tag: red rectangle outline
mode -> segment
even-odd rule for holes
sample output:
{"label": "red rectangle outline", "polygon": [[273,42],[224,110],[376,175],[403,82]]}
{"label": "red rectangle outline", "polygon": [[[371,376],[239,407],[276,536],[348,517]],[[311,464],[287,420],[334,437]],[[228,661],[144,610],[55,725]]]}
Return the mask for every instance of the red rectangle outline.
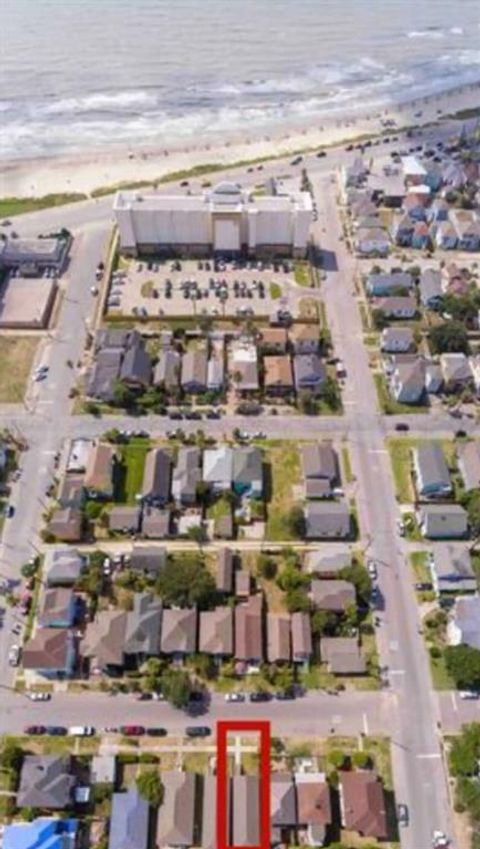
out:
{"label": "red rectangle outline", "polygon": [[[271,734],[269,721],[217,721],[217,728],[217,829],[217,849],[270,849],[270,754]],[[257,732],[260,736],[260,798],[259,802],[260,816],[260,844],[256,846],[244,846],[229,844],[228,839],[228,773],[227,734],[232,731]]]}

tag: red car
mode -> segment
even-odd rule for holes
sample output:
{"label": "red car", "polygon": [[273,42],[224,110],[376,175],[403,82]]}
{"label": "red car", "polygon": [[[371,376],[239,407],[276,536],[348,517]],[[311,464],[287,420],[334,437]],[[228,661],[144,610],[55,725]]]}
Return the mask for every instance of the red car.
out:
{"label": "red car", "polygon": [[125,736],[141,736],[145,734],[145,729],[143,726],[135,725],[125,725],[120,727],[120,733]]}

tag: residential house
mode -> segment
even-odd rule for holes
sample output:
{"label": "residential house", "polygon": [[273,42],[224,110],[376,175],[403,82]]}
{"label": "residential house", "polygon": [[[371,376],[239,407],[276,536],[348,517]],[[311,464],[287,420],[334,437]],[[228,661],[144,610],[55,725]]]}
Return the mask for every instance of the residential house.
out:
{"label": "residential house", "polygon": [[86,568],[87,563],[87,559],[81,555],[76,550],[69,546],[56,546],[47,548],[45,552],[44,559],[43,572],[46,586],[71,586],[75,585]]}
{"label": "residential house", "polygon": [[310,590],[310,598],[315,609],[329,611],[336,613],[344,613],[352,606],[356,605],[356,596],[354,586],[348,581],[341,579],[319,580],[315,579],[311,581]]}
{"label": "residential house", "polygon": [[115,447],[106,443],[96,442],[90,451],[85,474],[84,483],[85,488],[88,494],[92,498],[99,498],[112,499],[114,487],[114,470],[117,456]]}
{"label": "residential house", "polygon": [[94,621],[87,624],[81,648],[82,657],[89,660],[90,673],[99,674],[116,675],[124,666],[124,646],[128,615],[126,611],[119,609],[97,611]]}
{"label": "residential house", "polygon": [[233,448],[232,482],[234,490],[238,495],[247,496],[255,498],[261,498],[263,494],[263,459],[261,450],[254,446],[242,447]]}
{"label": "residential house", "polygon": [[134,593],[132,610],[128,611],[127,615],[125,633],[122,648],[126,664],[130,660],[138,665],[148,658],[160,654],[160,637],[162,622],[162,603],[159,598],[147,592]]}
{"label": "residential house", "polygon": [[244,394],[258,391],[259,387],[258,364],[258,357],[256,344],[250,340],[239,340],[236,342],[232,343],[230,350],[230,362],[229,369],[236,388],[237,392]]}
{"label": "residential house", "polygon": [[234,574],[234,589],[236,598],[248,598],[251,590],[251,573],[245,569],[237,569]]}
{"label": "residential house", "polygon": [[73,626],[78,611],[77,598],[71,588],[63,587],[45,589],[37,620],[40,628],[69,628]]}
{"label": "residential house", "polygon": [[415,193],[408,193],[403,202],[403,211],[415,222],[422,221],[426,221],[425,199],[423,195],[419,195]]}
{"label": "residential house", "polygon": [[16,801],[19,808],[27,808],[53,810],[63,810],[72,805],[75,779],[71,772],[71,762],[69,757],[62,757],[54,755],[25,755],[23,759]]}
{"label": "residential house", "polygon": [[210,357],[207,364],[207,390],[214,392],[221,392],[224,386],[225,376],[225,365],[223,352],[221,356],[217,355]]}
{"label": "residential house", "polygon": [[447,629],[447,638],[450,645],[456,645],[465,644],[480,651],[480,596],[476,595],[457,598],[450,614]]}
{"label": "residential house", "polygon": [[184,609],[173,608],[164,610],[163,615],[161,637],[161,653],[180,659],[184,659],[187,655],[195,653],[197,646],[197,611],[194,609]]}
{"label": "residential house", "polygon": [[438,223],[448,221],[449,211],[449,204],[443,197],[435,197],[427,211],[427,219],[431,222]]}
{"label": "residential house", "polygon": [[458,245],[458,237],[456,229],[451,221],[448,220],[442,221],[434,225],[434,236],[433,240],[436,248],[444,250],[456,250]]}
{"label": "residential house", "polygon": [[229,447],[224,445],[214,449],[206,449],[203,454],[203,480],[215,494],[231,489],[233,472],[233,450]]}
{"label": "residential house", "polygon": [[297,664],[308,664],[311,658],[313,652],[312,643],[311,623],[309,614],[305,612],[294,612],[291,617],[292,658],[292,661]]}
{"label": "residential house", "polygon": [[[206,774],[203,778],[202,817],[201,839],[200,844],[203,849],[218,849],[217,822],[217,776],[212,774]],[[230,823],[230,807],[228,805],[227,822]]]}
{"label": "residential house", "polygon": [[164,788],[164,798],[158,812],[156,839],[156,845],[160,847],[171,847],[175,849],[194,845],[195,823],[195,805],[197,776],[194,772],[172,771],[163,771],[162,776],[162,781]]}
{"label": "residential house", "polygon": [[245,672],[248,666],[258,667],[264,659],[263,640],[262,613],[263,603],[261,593],[250,597],[247,601],[237,604],[234,611],[235,658],[237,662],[237,668]]}
{"label": "residential house", "polygon": [[409,185],[414,185],[416,186],[423,183],[427,173],[426,169],[416,156],[410,155],[402,157],[401,163],[405,182]]}
{"label": "residential house", "polygon": [[135,389],[144,389],[150,385],[152,377],[152,366],[150,357],[144,346],[143,339],[139,343],[129,348],[124,355],[120,370],[120,379],[127,385]]}
{"label": "residential house", "polygon": [[394,359],[392,372],[390,376],[390,388],[393,398],[400,403],[413,405],[422,403],[425,393],[426,366],[424,359],[420,357],[404,360],[395,357]]}
{"label": "residential house", "polygon": [[431,242],[431,238],[429,225],[425,221],[420,221],[415,224],[411,242],[411,248],[419,250],[423,250],[429,247]]}
{"label": "residential house", "polygon": [[305,521],[305,532],[306,538],[310,540],[319,539],[346,539],[350,537],[352,529],[351,524],[351,519],[348,505],[344,503],[311,501],[307,503],[304,509]]}
{"label": "residential house", "polygon": [[392,295],[408,295],[414,288],[414,282],[411,273],[400,271],[390,273],[386,272],[370,273],[367,278],[365,286],[367,294],[370,296],[379,297]]}
{"label": "residential house", "polygon": [[184,391],[188,394],[201,394],[207,391],[207,351],[190,349],[184,354],[182,362],[181,379],[181,384]]}
{"label": "residential house", "polygon": [[71,441],[66,466],[66,470],[67,474],[77,474],[82,473],[85,471],[89,455],[93,442],[88,439],[79,438]]}
{"label": "residential house", "polygon": [[423,306],[434,310],[438,309],[441,305],[443,295],[442,278],[441,271],[433,268],[426,268],[421,272],[419,284],[420,301]]}
{"label": "residential house", "polygon": [[174,390],[178,388],[180,380],[181,366],[181,355],[175,350],[171,348],[166,348],[160,352],[158,361],[155,367],[153,375],[153,382],[154,386],[161,387],[168,391]]}
{"label": "residential house", "polygon": [[101,349],[96,355],[93,365],[88,374],[87,380],[86,391],[87,397],[106,403],[111,403],[114,399],[115,395],[114,390],[116,382],[119,378],[123,354],[122,350]]}
{"label": "residential house", "polygon": [[308,492],[308,483],[311,481],[325,481],[327,485],[328,494],[330,494],[332,489],[339,484],[339,467],[337,454],[331,445],[327,443],[313,443],[301,446],[301,458],[303,477],[305,481],[307,498],[309,497]]}
{"label": "residential house", "polygon": [[476,441],[469,441],[459,445],[457,450],[458,458],[458,466],[462,479],[464,488],[467,493],[480,487],[480,443]]}
{"label": "residential house", "polygon": [[472,251],[480,251],[480,222],[476,212],[472,210],[465,210],[455,209],[451,211],[450,218],[456,230],[458,238],[457,247],[459,250]]}
{"label": "residential house", "polygon": [[218,550],[217,556],[216,587],[219,592],[229,595],[232,593],[233,588],[234,556],[232,550],[228,548],[222,548]]}
{"label": "residential house", "polygon": [[53,817],[37,817],[31,822],[24,821],[11,823],[3,826],[2,849],[75,849],[78,843],[78,828],[79,824],[77,819]]}
{"label": "residential house", "polygon": [[367,668],[364,656],[362,655],[358,639],[351,637],[322,637],[320,646],[322,662],[326,663],[329,672],[339,675],[362,675],[366,673]]}
{"label": "residential house", "polygon": [[289,328],[288,337],[292,350],[295,355],[310,354],[317,353],[319,349],[319,335],[318,326],[314,324],[300,323],[295,323]]}
{"label": "residential house", "polygon": [[420,498],[438,498],[449,497],[452,492],[452,485],[450,473],[440,444],[433,442],[424,442],[414,449],[413,456],[413,462],[416,490]]}
{"label": "residential house", "polygon": [[69,630],[61,628],[38,628],[31,639],[24,644],[22,659],[23,668],[49,679],[59,679],[71,677],[75,668],[76,658],[76,647],[73,635]]}
{"label": "residential house", "polygon": [[387,819],[385,793],[381,782],[377,775],[371,770],[341,771],[339,788],[342,825],[346,830],[358,832],[361,836],[382,839],[387,838]]}
{"label": "residential house", "polygon": [[83,475],[66,474],[61,481],[58,493],[57,499],[61,507],[65,509],[71,507],[80,509],[85,499],[85,492],[83,484]]}
{"label": "residential house", "polygon": [[264,386],[266,394],[272,396],[279,396],[288,395],[292,393],[294,389],[291,361],[289,355],[281,355],[279,356],[268,356],[263,358],[264,374]]}
{"label": "residential house", "polygon": [[165,506],[170,499],[170,495],[172,468],[172,460],[170,454],[165,450],[158,448],[154,448],[149,450],[146,457],[142,488],[142,498],[144,502],[161,506]]}
{"label": "residential house", "polygon": [[289,663],[291,659],[291,623],[290,616],[285,614],[276,614],[269,612],[267,615],[267,659],[269,663]]}
{"label": "residential house", "polygon": [[386,327],[382,332],[380,346],[382,351],[388,353],[406,353],[410,351],[415,347],[413,330],[410,328],[404,328]]}
{"label": "residential house", "polygon": [[462,353],[445,353],[440,355],[440,363],[444,384],[444,391],[455,393],[460,392],[473,385],[473,377],[468,358]]}
{"label": "residential house", "polygon": [[220,661],[233,655],[233,611],[231,607],[226,606],[207,611],[201,611],[199,615],[200,620],[199,633],[199,651],[213,656]]}
{"label": "residential house", "polygon": [[118,533],[130,534],[134,535],[138,533],[140,525],[140,507],[133,505],[115,505],[108,514],[108,524],[110,531]]}
{"label": "residential house", "polygon": [[350,164],[344,164],[341,168],[341,177],[344,188],[357,187],[361,187],[365,182],[368,176],[369,172],[368,168],[361,157],[356,157],[354,161]]}
{"label": "residential house", "polygon": [[307,552],[304,558],[304,568],[305,572],[324,578],[335,578],[344,569],[350,567],[352,560],[352,555],[348,548],[338,547],[338,543],[329,547],[324,547]]}
{"label": "residential house", "polygon": [[167,552],[164,547],[156,546],[134,545],[131,552],[128,568],[134,572],[144,576],[153,581],[157,578],[160,572],[164,569],[167,559]]}
{"label": "residential house", "polygon": [[108,849],[147,849],[149,842],[150,808],[149,804],[138,792],[136,785],[132,785],[124,792],[113,793],[111,809],[109,833]]}
{"label": "residential house", "polygon": [[469,357],[469,364],[472,376],[473,385],[475,392],[476,398],[479,399],[480,397],[480,356],[479,354]]}
{"label": "residential house", "polygon": [[430,360],[425,361],[425,389],[428,394],[437,394],[443,389],[443,376],[440,364]]}
{"label": "residential house", "polygon": [[230,788],[232,828],[231,845],[242,847],[249,846],[259,846],[260,842],[260,778],[255,775],[234,775],[230,782]]}
{"label": "residential house", "polygon": [[80,542],[82,535],[82,529],[83,523],[81,509],[74,507],[56,509],[52,515],[46,527],[47,532],[53,536],[56,540],[63,542]]}
{"label": "residential house", "polygon": [[413,319],[417,311],[417,306],[415,298],[408,296],[392,296],[378,299],[373,304],[374,308],[380,309],[387,318],[396,319]]}
{"label": "residential house", "polygon": [[177,457],[177,462],[173,472],[172,491],[172,496],[177,504],[188,506],[195,504],[197,500],[197,488],[201,480],[201,471],[200,467],[201,453],[199,449],[194,447],[185,447],[179,449]]}
{"label": "residential house", "polygon": [[142,516],[142,533],[145,538],[152,539],[164,539],[170,536],[171,530],[171,514],[170,510],[144,504]]}
{"label": "residential house", "polygon": [[357,254],[362,257],[384,257],[388,256],[390,249],[390,242],[389,237],[385,229],[378,227],[372,228],[359,228],[354,239],[354,247]]}
{"label": "residential house", "polygon": [[445,539],[464,538],[468,536],[468,517],[466,511],[460,505],[452,504],[443,504],[441,505],[429,505],[421,508],[419,515],[419,523],[422,534],[427,538],[434,539]]}
{"label": "residential house", "polygon": [[327,378],[327,371],[324,361],[316,354],[307,354],[305,355],[295,355],[293,359],[294,376],[296,391],[309,391],[315,394],[320,394]]}
{"label": "residential house", "polygon": [[431,563],[431,571],[434,588],[437,593],[465,592],[477,592],[477,581],[472,565],[470,552],[466,546],[453,543],[445,544],[438,544],[433,548]]}
{"label": "residential house", "polygon": [[272,772],[270,779],[270,842],[272,847],[282,844],[291,844],[291,832],[297,825],[297,802],[294,782],[292,774]]}
{"label": "residential house", "polygon": [[270,327],[261,329],[261,334],[259,344],[262,354],[274,354],[276,355],[285,354],[287,350],[287,344],[288,338],[286,329],[281,327]]}
{"label": "residential house", "polygon": [[396,217],[393,222],[390,230],[392,239],[395,244],[400,247],[410,247],[412,240],[415,224],[412,218],[407,213]]}
{"label": "residential house", "polygon": [[294,776],[297,796],[297,818],[298,828],[304,832],[304,841],[307,846],[323,846],[327,835],[327,828],[331,825],[333,816],[330,787],[324,773],[297,772]]}

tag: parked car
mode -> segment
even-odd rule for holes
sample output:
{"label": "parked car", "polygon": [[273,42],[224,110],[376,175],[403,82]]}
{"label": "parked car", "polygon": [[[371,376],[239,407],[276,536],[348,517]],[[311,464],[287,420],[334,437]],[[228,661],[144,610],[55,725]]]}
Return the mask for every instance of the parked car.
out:
{"label": "parked car", "polygon": [[143,701],[152,700],[153,696],[152,693],[147,692],[143,692],[139,694],[136,697],[138,701]]}
{"label": "parked car", "polygon": [[16,667],[19,665],[21,654],[21,648],[17,644],[13,644],[9,650],[8,659],[9,665]]}
{"label": "parked car", "polygon": [[146,730],[146,734],[149,736],[158,737],[162,737],[167,736],[168,732],[167,733],[167,729],[160,727],[147,727]]}
{"label": "parked car", "polygon": [[289,688],[275,692],[275,699],[280,701],[293,700],[296,696],[295,692],[293,688]]}
{"label": "parked car", "polygon": [[232,692],[225,695],[225,701],[228,703],[239,703],[245,701],[245,695],[240,692]]}
{"label": "parked car", "polygon": [[46,727],[42,725],[29,725],[24,728],[24,734],[34,736],[42,735],[46,733]]}
{"label": "parked car", "polygon": [[140,725],[123,725],[125,726],[120,726],[119,730],[122,735],[127,736],[143,736],[145,733],[145,728]]}
{"label": "parked car", "polygon": [[28,694],[28,697],[33,701],[47,701],[51,699],[51,694],[47,692],[45,692],[33,691]]}
{"label": "parked car", "polygon": [[92,726],[72,726],[68,728],[68,735],[76,737],[89,737],[95,735],[95,728]]}
{"label": "parked car", "polygon": [[395,430],[397,431],[404,432],[409,431],[409,425],[404,422],[400,422],[395,425]]}
{"label": "parked car", "polygon": [[432,591],[433,589],[433,584],[430,582],[423,581],[425,582],[416,582],[415,585],[415,590],[420,591]]}
{"label": "parked car", "polygon": [[409,826],[409,813],[407,805],[400,802],[397,806],[397,819],[398,825],[405,826]]}
{"label": "parked car", "polygon": [[371,559],[370,558],[367,562],[367,570],[369,574],[369,575],[372,579],[376,579],[378,576],[378,569],[375,560]]}
{"label": "parked car", "polygon": [[267,692],[261,691],[257,691],[259,692],[254,692],[250,693],[249,698],[250,702],[255,702],[253,703],[262,702],[267,702],[271,700],[271,694]]}
{"label": "parked car", "polygon": [[211,729],[207,726],[189,726],[185,728],[185,733],[187,737],[195,738],[196,737],[205,737],[211,735]]}
{"label": "parked car", "polygon": [[459,698],[463,700],[478,700],[480,697],[480,692],[475,690],[464,690],[459,692]]}
{"label": "parked car", "polygon": [[67,728],[62,726],[46,726],[46,733],[51,736],[67,736]]}

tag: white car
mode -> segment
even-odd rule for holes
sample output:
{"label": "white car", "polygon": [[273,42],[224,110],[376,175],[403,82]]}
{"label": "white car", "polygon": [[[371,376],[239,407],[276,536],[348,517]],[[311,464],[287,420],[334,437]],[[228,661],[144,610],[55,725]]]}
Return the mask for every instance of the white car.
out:
{"label": "white car", "polygon": [[165,701],[165,697],[161,692],[157,691],[154,691],[153,690],[152,695],[153,700],[160,701]]}
{"label": "white car", "polygon": [[376,563],[373,559],[369,559],[367,562],[367,570],[369,575],[372,579],[376,579],[378,576],[378,571]]}
{"label": "white car", "polygon": [[228,703],[239,703],[245,701],[245,695],[240,692],[232,692],[225,695],[225,701]]}
{"label": "white car", "polygon": [[33,691],[28,694],[29,699],[33,701],[46,701],[50,700],[51,696],[51,694],[47,692],[43,692]]}
{"label": "white car", "polygon": [[462,690],[464,691],[459,691],[459,698],[463,700],[478,700],[480,697],[480,693],[479,691],[471,690]]}
{"label": "white car", "polygon": [[9,651],[8,660],[10,665],[15,667],[19,665],[20,659],[21,651],[20,647],[16,644],[11,646]]}
{"label": "white car", "polygon": [[98,295],[98,291],[99,291],[97,287],[95,286],[91,286],[90,289],[91,294],[94,296]]}
{"label": "white car", "polygon": [[447,837],[444,832],[440,831],[434,831],[432,839],[432,846],[436,849],[449,849],[450,845],[450,841]]}

